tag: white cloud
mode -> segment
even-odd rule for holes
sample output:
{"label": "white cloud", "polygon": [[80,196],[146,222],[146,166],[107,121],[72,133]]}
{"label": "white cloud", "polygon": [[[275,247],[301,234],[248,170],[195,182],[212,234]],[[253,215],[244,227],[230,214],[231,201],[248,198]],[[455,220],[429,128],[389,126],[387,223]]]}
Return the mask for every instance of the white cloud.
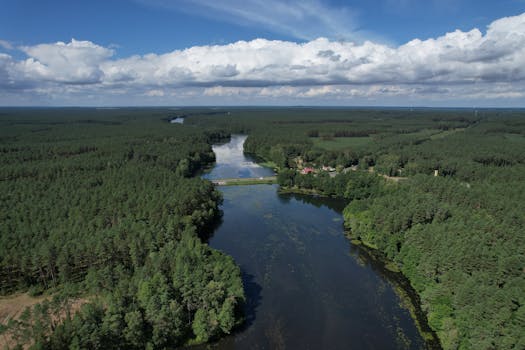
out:
{"label": "white cloud", "polygon": [[321,97],[329,95],[334,96],[342,95],[346,94],[346,91],[341,88],[342,87],[330,85],[324,85],[326,86],[321,86],[309,88],[308,90],[303,93],[301,93],[301,96],[310,98],[311,97]]}
{"label": "white cloud", "polygon": [[260,89],[257,93],[258,96],[265,97],[275,98],[286,97],[290,97],[297,96],[301,93],[301,89],[291,86],[273,86],[271,87],[265,87]]}
{"label": "white cloud", "polygon": [[151,97],[161,97],[165,96],[165,92],[164,91],[159,89],[154,89],[156,90],[149,90],[145,92],[145,95]]}
{"label": "white cloud", "polygon": [[253,88],[228,87],[219,86],[215,86],[213,87],[205,88],[203,92],[204,96],[231,96],[247,94],[251,92],[252,92]]}
{"label": "white cloud", "polygon": [[102,63],[111,58],[113,54],[113,50],[95,44],[89,41],[78,41],[74,39],[69,43],[58,42],[53,44],[44,44],[22,47],[21,50],[31,57],[25,61],[19,63],[19,69],[28,77],[38,78],[44,80],[61,82],[73,84],[89,84],[101,82],[103,78],[104,74],[100,67]]}
{"label": "white cloud", "polygon": [[12,44],[8,41],[4,40],[0,40],[0,47],[1,47],[7,50],[12,50],[14,48]]}
{"label": "white cloud", "polygon": [[[525,14],[500,19],[490,24],[485,34],[476,29],[465,32],[457,30],[436,38],[422,41],[417,38],[396,48],[368,41],[361,44],[335,41],[321,38],[302,43],[260,39],[236,42],[226,45],[198,46],[163,54],[152,54],[115,59],[113,50],[88,41],[61,42],[22,47],[28,58],[18,61],[8,54],[0,54],[0,89],[5,91],[20,91],[54,95],[58,94],[112,94],[145,96],[167,100],[174,96],[201,96],[212,98],[223,96],[247,98],[251,96],[271,101],[279,98],[320,99],[347,99],[389,96],[403,96],[410,99],[420,96],[456,99],[458,93],[467,98],[482,98],[483,93],[494,98],[521,99],[525,78]],[[165,94],[166,88],[173,93]]]}

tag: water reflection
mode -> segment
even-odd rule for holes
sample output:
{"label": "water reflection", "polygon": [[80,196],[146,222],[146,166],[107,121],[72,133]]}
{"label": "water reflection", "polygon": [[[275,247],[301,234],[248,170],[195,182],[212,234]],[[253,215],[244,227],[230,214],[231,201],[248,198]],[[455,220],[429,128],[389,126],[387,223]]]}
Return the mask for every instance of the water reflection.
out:
{"label": "water reflection", "polygon": [[241,332],[244,331],[250,327],[255,322],[257,309],[261,302],[262,297],[261,294],[262,288],[255,280],[255,276],[245,271],[242,271],[242,278],[245,292],[247,296],[248,296],[244,306],[244,318],[245,320],[243,326],[237,331]]}
{"label": "water reflection", "polygon": [[279,199],[284,203],[289,202],[292,198],[299,201],[319,207],[325,206],[341,214],[346,204],[343,200],[338,199],[329,197],[318,196],[314,195],[299,194],[293,193],[279,193]]}
{"label": "water reflection", "polygon": [[203,177],[209,179],[245,178],[252,178],[270,176],[274,175],[273,170],[258,165],[254,160],[243,153],[243,146],[247,136],[245,135],[231,135],[231,141],[225,144],[217,145],[213,145],[213,150],[216,156],[216,164],[212,171],[204,175]]}

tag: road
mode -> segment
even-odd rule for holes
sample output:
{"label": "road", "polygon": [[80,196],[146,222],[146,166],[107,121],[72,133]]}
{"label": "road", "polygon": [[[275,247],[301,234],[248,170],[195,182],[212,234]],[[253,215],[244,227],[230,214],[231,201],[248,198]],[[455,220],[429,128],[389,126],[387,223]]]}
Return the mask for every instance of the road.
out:
{"label": "road", "polygon": [[269,177],[246,178],[241,178],[219,179],[215,179],[209,180],[214,184],[218,186],[244,185],[261,184],[273,184],[278,182],[276,176],[267,176]]}

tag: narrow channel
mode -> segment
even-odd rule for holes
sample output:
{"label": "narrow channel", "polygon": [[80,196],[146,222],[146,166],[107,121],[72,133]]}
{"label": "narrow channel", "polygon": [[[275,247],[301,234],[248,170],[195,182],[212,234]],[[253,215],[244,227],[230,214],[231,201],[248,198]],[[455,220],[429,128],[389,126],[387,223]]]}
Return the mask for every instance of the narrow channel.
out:
{"label": "narrow channel", "polygon": [[[391,282],[359,248],[352,245],[344,235],[341,211],[344,204],[338,200],[278,193],[277,184],[220,187],[224,197],[222,222],[209,240],[210,246],[231,255],[241,268],[248,300],[245,309],[247,321],[242,329],[211,346],[217,349],[419,349],[427,347],[407,309],[401,307],[402,303]],[[217,160],[215,168],[204,176],[209,179],[268,176],[272,174],[271,170],[259,166],[251,159],[244,156],[242,147],[246,136],[234,135],[229,143],[213,147]]]}

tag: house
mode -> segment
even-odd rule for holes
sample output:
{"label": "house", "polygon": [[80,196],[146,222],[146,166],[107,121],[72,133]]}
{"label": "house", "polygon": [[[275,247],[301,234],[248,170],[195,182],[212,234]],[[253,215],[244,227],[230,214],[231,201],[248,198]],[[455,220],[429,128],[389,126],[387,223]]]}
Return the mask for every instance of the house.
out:
{"label": "house", "polygon": [[310,167],[306,167],[301,170],[301,174],[305,175],[307,174],[314,173],[314,169]]}

